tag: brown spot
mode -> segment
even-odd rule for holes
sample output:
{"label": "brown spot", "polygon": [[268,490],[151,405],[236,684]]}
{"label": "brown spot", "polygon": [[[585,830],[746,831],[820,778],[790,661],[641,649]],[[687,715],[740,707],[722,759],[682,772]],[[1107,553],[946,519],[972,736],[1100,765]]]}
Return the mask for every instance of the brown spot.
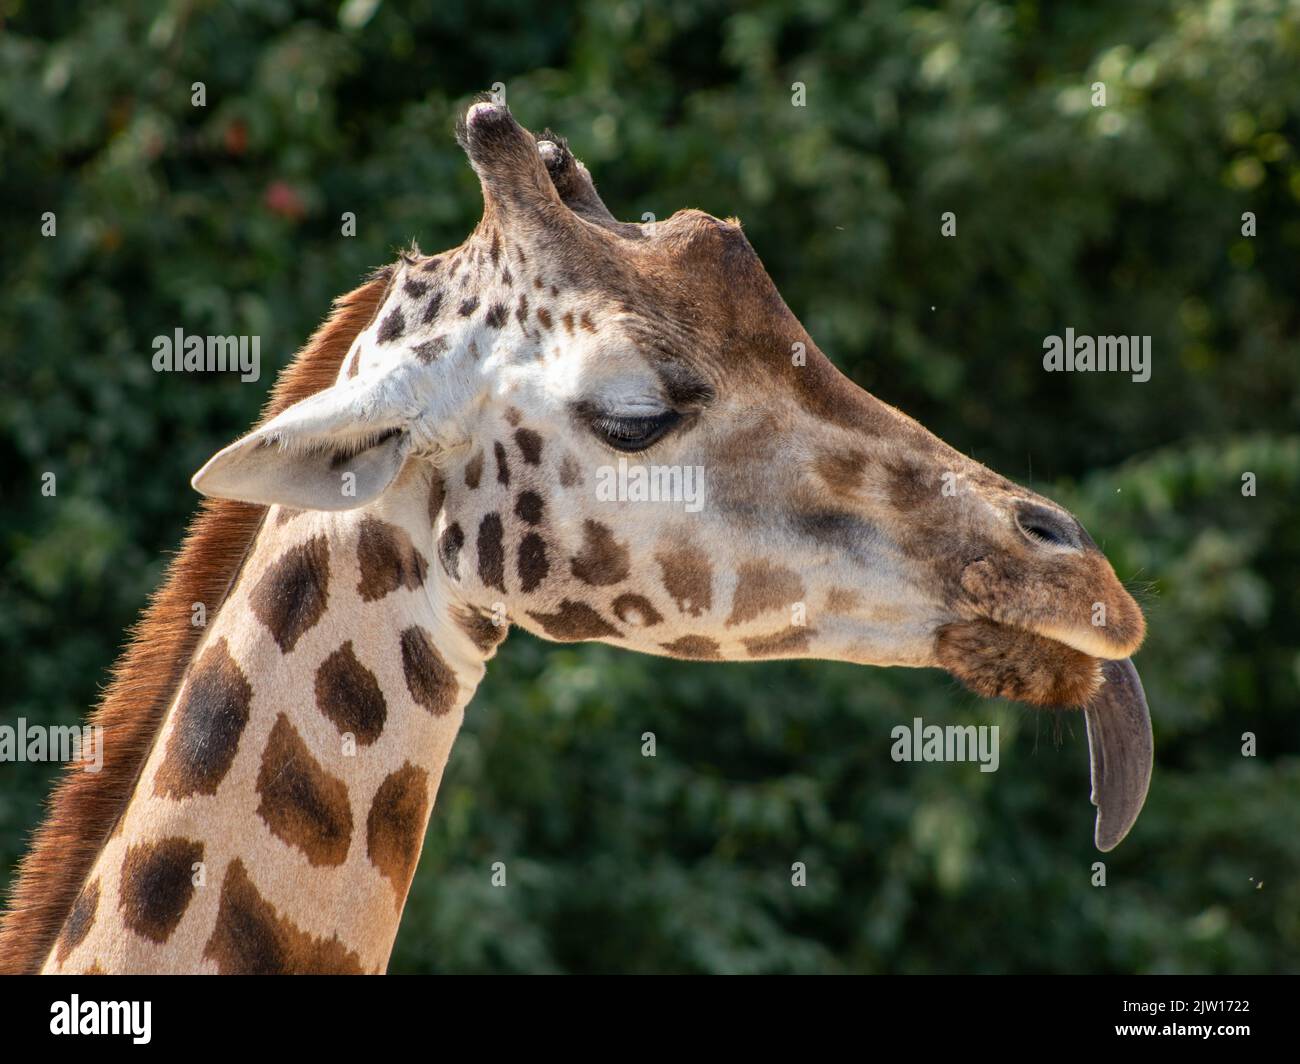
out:
{"label": "brown spot", "polygon": [[439,558],[446,574],[454,580],[459,580],[459,555],[464,543],[464,533],[459,523],[453,522],[444,531],[439,539],[438,550]]}
{"label": "brown spot", "polygon": [[478,565],[478,575],[484,585],[504,592],[504,561],[503,526],[500,516],[495,513],[489,513],[482,518],[477,537]]}
{"label": "brown spot", "polygon": [[742,640],[743,644],[751,657],[761,658],[768,657],[785,657],[799,654],[807,650],[811,633],[807,628],[791,626],[782,631],[763,636]]}
{"label": "brown spot", "polygon": [[518,549],[517,569],[521,582],[521,590],[526,593],[532,591],[542,583],[549,571],[545,542],[539,534],[530,531],[521,540]]}
{"label": "brown spot", "polygon": [[471,296],[462,301],[458,309],[459,315],[463,317],[469,317],[479,305],[479,298],[476,296]]}
{"label": "brown spot", "polygon": [[378,871],[391,882],[396,894],[396,904],[399,910],[406,896],[419,857],[428,811],[428,773],[408,762],[385,778],[377,790],[367,817],[367,855]]}
{"label": "brown spot", "polygon": [[500,303],[495,303],[486,312],[484,316],[484,322],[489,328],[499,329],[504,325],[508,315],[508,311],[504,304]]}
{"label": "brown spot", "polygon": [[361,358],[361,351],[359,348],[352,356],[348,363],[348,367],[346,371],[346,375],[347,379],[355,378],[358,372]]}
{"label": "brown spot", "polygon": [[522,420],[522,414],[515,406],[508,406],[504,412],[504,416],[507,423],[513,427],[519,425]]}
{"label": "brown spot", "polygon": [[224,636],[203,652],[191,671],[175,711],[175,722],[167,742],[164,758],[155,778],[154,794],[182,798],[195,794],[213,795],[233,763],[242,733],[249,719],[252,689],[244,674],[229,652]]}
{"label": "brown spot", "polygon": [[402,632],[400,638],[403,669],[408,689],[415,702],[436,716],[443,716],[452,709],[459,692],[458,680],[436,648],[428,632],[420,626],[410,626]]}
{"label": "brown spot", "polygon": [[181,920],[194,894],[193,865],[202,861],[204,849],[201,843],[181,837],[169,837],[128,847],[120,872],[118,892],[122,922],[131,931],[157,944],[166,942]]}
{"label": "brown spot", "polygon": [[633,593],[625,593],[618,596],[612,604],[612,610],[618,619],[631,627],[638,628],[650,628],[664,620],[647,597]]}
{"label": "brown spot", "polygon": [[668,643],[659,644],[672,657],[694,660],[720,660],[720,648],[718,643],[709,637],[698,635],[687,635]]}
{"label": "brown spot", "polygon": [[517,307],[515,315],[518,322],[522,327],[526,324],[529,306],[527,295],[521,295]]}
{"label": "brown spot", "polygon": [[414,545],[408,532],[404,529],[368,515],[362,521],[358,539],[358,558],[360,577],[357,589],[363,601],[376,601],[402,587],[412,590],[423,586],[427,570],[427,561]]}
{"label": "brown spot", "polygon": [[494,650],[507,636],[509,629],[508,623],[497,624],[491,616],[483,610],[469,607],[453,607],[451,612],[456,623],[480,651],[486,654]]}
{"label": "brown spot", "polygon": [[431,526],[435,526],[445,500],[445,481],[439,473],[435,472],[431,479],[429,496],[427,502],[427,513]]}
{"label": "brown spot", "polygon": [[303,543],[291,548],[266,570],[254,588],[250,597],[250,604],[254,613],[270,631],[283,653],[290,653],[302,635],[319,621],[325,610],[328,597],[329,560],[327,541],[325,535],[317,535]]}
{"label": "brown spot", "polygon": [[231,862],[224,877],[215,927],[204,948],[203,957],[216,963],[220,974],[264,975],[281,974],[363,974],[359,956],[344,945],[335,933],[330,939],[317,938],[301,930],[288,919],[280,917],[275,908],[260,895],[241,861],[237,858]]}
{"label": "brown spot", "polygon": [[565,329],[568,333],[572,334],[574,330],[574,315],[570,312],[566,312],[561,319]]}
{"label": "brown spot", "polygon": [[425,307],[422,317],[422,324],[429,325],[436,319],[440,312],[444,298],[444,294],[442,290],[436,290],[431,297]]}
{"label": "brown spot", "polygon": [[798,574],[791,569],[762,560],[740,564],[731,613],[725,624],[729,627],[747,622],[767,612],[785,609],[804,597],[804,585]]}
{"label": "brown spot", "polygon": [[97,959],[91,963],[90,967],[85,970],[84,975],[93,976],[99,976],[108,974]]}
{"label": "brown spot", "polygon": [[862,602],[861,595],[857,592],[849,589],[833,588],[828,594],[825,607],[828,613],[843,614],[852,613],[860,607]]}
{"label": "brown spot", "polygon": [[386,703],[375,674],[360,664],[350,639],[325,659],[317,671],[315,679],[315,695],[317,707],[342,733],[352,733],[360,745],[370,745],[381,736],[386,719]]}
{"label": "brown spot", "polygon": [[1065,645],[1023,630],[982,619],[946,625],[938,629],[935,646],[937,662],[973,691],[985,697],[1001,697],[1042,705],[1076,706],[1086,704],[1100,685],[1102,678],[1101,665],[1098,660]]}
{"label": "brown spot", "polygon": [[542,448],[542,438],[536,431],[520,427],[515,434],[515,440],[526,463],[534,466],[539,465]]}
{"label": "brown spot", "polygon": [[301,850],[313,866],[337,866],[346,861],[353,825],[347,786],[343,780],[327,773],[313,756],[285,713],[279,713],[263,754],[255,789],[260,798],[257,812],[272,834],[284,842]]}
{"label": "brown spot", "polygon": [[790,524],[798,534],[805,536],[819,544],[850,553],[859,552],[864,543],[879,535],[874,526],[859,516],[846,511],[826,510],[797,511],[790,515]]}
{"label": "brown spot", "polygon": [[863,472],[866,462],[865,456],[859,452],[851,451],[847,453],[823,453],[816,460],[814,464],[815,471],[833,492],[840,495],[851,494],[861,485]]}
{"label": "brown spot", "polygon": [[437,336],[430,339],[416,344],[411,348],[412,352],[422,364],[430,364],[449,349],[450,345],[446,338],[441,336]]}
{"label": "brown spot", "polygon": [[441,263],[441,259],[435,256],[430,258],[423,264],[421,268],[423,272],[430,273],[436,272]]}
{"label": "brown spot", "polygon": [[78,895],[60,931],[56,948],[56,960],[60,966],[72,951],[83,942],[94,923],[100,896],[100,887],[98,877],[84,886]]}
{"label": "brown spot", "polygon": [[388,343],[400,338],[405,330],[405,320],[401,307],[396,307],[385,318],[381,324],[377,334],[378,343]]}
{"label": "brown spot", "polygon": [[552,327],[552,317],[549,311],[543,307],[538,307],[536,313],[537,318],[543,329],[550,330]]}
{"label": "brown spot", "polygon": [[566,454],[561,463],[560,472],[560,482],[562,486],[567,488],[583,483],[581,468],[576,458],[571,455]]}
{"label": "brown spot", "polygon": [[429,288],[429,282],[408,277],[403,284],[403,290],[405,294],[415,299],[419,299],[425,295]]}
{"label": "brown spot", "polygon": [[520,493],[516,500],[515,512],[518,517],[530,525],[537,525],[541,523],[544,511],[544,503],[540,495],[533,491],[525,491]]}
{"label": "brown spot", "polygon": [[596,610],[585,604],[566,599],[561,602],[557,611],[551,614],[529,611],[528,615],[539,623],[552,639],[563,642],[578,641],[621,636],[621,632],[603,619]]}
{"label": "brown spot", "polygon": [[478,451],[470,458],[465,467],[465,485],[472,490],[478,488],[480,482],[484,460],[484,452]]}
{"label": "brown spot", "polygon": [[[906,518],[909,535],[899,538],[898,543],[903,552],[928,558],[966,559],[965,548],[973,545],[959,542],[956,537],[954,519],[961,502],[960,496],[946,496],[942,495],[944,469],[937,467],[929,471],[917,462],[901,458],[885,458],[879,463],[885,479],[885,490],[891,507]],[[966,491],[965,484],[959,484],[957,491]]]}
{"label": "brown spot", "polygon": [[305,511],[300,510],[283,506],[277,506],[276,526],[279,527],[284,525],[302,515]]}
{"label": "brown spot", "polygon": [[496,459],[497,469],[497,481],[503,485],[508,485],[510,481],[510,472],[505,449],[503,445],[499,440],[494,443],[494,454]]}
{"label": "brown spot", "polygon": [[629,572],[629,553],[626,546],[616,541],[611,530],[603,524],[587,518],[583,525],[584,539],[582,550],[570,560],[571,570],[576,577],[589,585],[598,586],[608,586],[619,582],[626,578]]}
{"label": "brown spot", "polygon": [[581,327],[586,331],[594,333],[596,329],[594,322],[588,312],[584,311],[581,315],[580,322]]}
{"label": "brown spot", "polygon": [[669,550],[656,553],[655,558],[662,570],[664,587],[675,602],[680,612],[697,617],[712,607],[712,570],[707,556],[699,548],[689,545],[678,545]]}

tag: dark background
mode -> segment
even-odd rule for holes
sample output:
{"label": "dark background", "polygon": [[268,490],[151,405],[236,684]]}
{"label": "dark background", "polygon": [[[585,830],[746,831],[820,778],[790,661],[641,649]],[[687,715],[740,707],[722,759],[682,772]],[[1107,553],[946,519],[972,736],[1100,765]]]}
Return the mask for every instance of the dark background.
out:
{"label": "dark background", "polygon": [[[516,632],[491,667],[451,758],[393,960],[394,971],[1268,972],[1300,969],[1300,438],[1297,434],[1300,20],[1279,3],[842,3],[516,3],[98,2],[0,0],[0,721],[79,722],[195,506],[189,475],[253,421],[273,377],[341,293],[415,237],[428,252],[460,243],[480,214],[479,188],[450,132],[471,94],[501,82],[520,121],[566,134],[620,218],[692,207],[739,217],[787,301],[830,356],[857,381],[984,463],[1073,507],[1146,607],[1151,633],[1138,659],[1155,719],[1157,765],[1147,809],[1094,888],[1086,746],[1080,717],[976,700],[943,674],[808,663],[714,666],[641,658],[601,646],[554,647]],[[151,339],[174,331],[262,336],[263,380],[153,373]],[[912,720],[1001,725],[1002,768],[891,762],[889,729]],[[1064,332],[1152,336],[1152,378],[1043,372],[1042,338]],[[0,885],[6,884],[54,776],[53,766],[0,764]],[[489,885],[495,860],[508,862],[510,887]],[[808,887],[790,887],[792,862],[807,863]],[[957,213],[958,237],[940,236],[942,212]],[[57,238],[41,237],[42,212],[57,212]],[[658,758],[640,756],[645,730],[658,735]],[[342,212],[356,212],[357,237],[340,236]],[[39,494],[44,471],[58,474],[57,497]],[[190,105],[192,82],[206,83],[207,107]],[[1242,212],[1257,214],[1258,236],[1242,237]],[[1242,733],[1258,736],[1258,757],[1242,757]],[[790,106],[794,81],[806,83],[807,107]]]}

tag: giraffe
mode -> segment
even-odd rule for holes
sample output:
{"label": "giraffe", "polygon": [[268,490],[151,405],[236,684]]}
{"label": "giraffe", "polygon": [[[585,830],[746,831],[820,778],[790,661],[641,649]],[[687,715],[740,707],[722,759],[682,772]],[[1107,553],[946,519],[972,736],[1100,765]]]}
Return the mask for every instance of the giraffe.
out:
{"label": "giraffe", "polygon": [[[647,653],[709,662],[803,657],[946,670],[980,695],[1085,708],[1100,848],[1109,850],[1127,834],[1144,801],[1152,762],[1149,713],[1131,657],[1145,636],[1144,616],[1091,538],[1067,511],[972,461],[838,373],[785,305],[737,223],[687,209],[651,226],[618,223],[561,137],[527,132],[503,105],[483,100],[461,117],[456,134],[483,186],[483,219],[461,246],[433,257],[412,249],[344,298],[278,381],[262,420],[194,475],[204,506],[92,721],[106,727],[105,770],[95,778],[69,771],[23,865],[0,936],[4,971],[217,973],[384,972],[438,787],[467,704],[511,624],[554,642],[596,640]],[[702,499],[647,498],[600,489],[652,470],[703,470]],[[212,611],[203,627],[191,624],[195,601]]]}

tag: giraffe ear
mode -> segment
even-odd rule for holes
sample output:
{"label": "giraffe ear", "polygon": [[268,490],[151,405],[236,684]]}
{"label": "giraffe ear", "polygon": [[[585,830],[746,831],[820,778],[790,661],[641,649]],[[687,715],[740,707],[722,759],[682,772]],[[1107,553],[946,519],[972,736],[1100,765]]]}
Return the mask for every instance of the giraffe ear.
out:
{"label": "giraffe ear", "polygon": [[406,418],[394,410],[386,410],[382,395],[373,387],[356,380],[333,386],[290,407],[276,417],[214,455],[192,478],[192,486],[203,495],[265,505],[277,504],[302,509],[335,511],[355,509],[376,499],[396,477],[405,461],[411,443]]}

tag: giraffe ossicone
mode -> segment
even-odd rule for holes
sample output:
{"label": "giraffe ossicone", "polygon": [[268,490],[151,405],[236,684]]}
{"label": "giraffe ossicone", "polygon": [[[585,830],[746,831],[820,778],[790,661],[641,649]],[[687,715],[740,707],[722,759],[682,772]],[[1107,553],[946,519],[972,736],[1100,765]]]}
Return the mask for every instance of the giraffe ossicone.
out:
{"label": "giraffe ossicone", "polygon": [[[122,801],[62,873],[47,866],[81,784],[70,787],[28,861],[0,940],[5,967],[54,971],[383,971],[445,764],[468,701],[511,623],[553,641],[598,640],[645,653],[716,662],[802,657],[947,670],[980,695],[1086,708],[1100,848],[1117,845],[1140,812],[1151,770],[1150,719],[1131,657],[1145,636],[1143,615],[1091,538],[1068,512],[967,458],[839,374],[787,308],[738,224],[688,209],[650,226],[616,221],[561,137],[525,131],[502,104],[477,103],[456,131],[483,186],[484,217],[462,246],[434,256],[411,251],[346,298],[283,377],[266,421],[213,457],[193,478],[217,516],[244,529],[202,635],[178,646],[174,680],[147,709],[113,688],[102,711],[157,716],[116,776]],[[598,491],[627,467],[700,472],[702,495]],[[170,579],[183,582],[194,559],[183,553]]]}

